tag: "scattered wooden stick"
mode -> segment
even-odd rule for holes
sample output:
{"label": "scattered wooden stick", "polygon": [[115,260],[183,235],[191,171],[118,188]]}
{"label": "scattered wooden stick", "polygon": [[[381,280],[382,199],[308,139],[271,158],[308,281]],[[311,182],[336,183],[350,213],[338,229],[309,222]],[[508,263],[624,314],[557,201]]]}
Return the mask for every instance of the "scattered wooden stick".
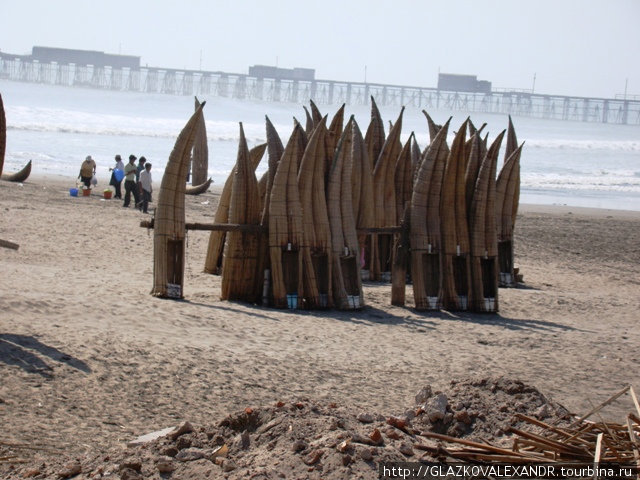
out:
{"label": "scattered wooden stick", "polygon": [[0,246],[6,248],[16,250],[20,249],[19,248],[19,244],[11,242],[6,240],[0,239]]}
{"label": "scattered wooden stick", "polygon": [[629,386],[629,391],[631,395],[633,401],[637,412],[639,417],[640,417],[640,404],[634,390],[632,386]]}
{"label": "scattered wooden stick", "polygon": [[630,390],[631,386],[627,385],[621,390],[600,404],[589,412],[573,422],[570,426],[570,428],[577,426],[589,417],[614,401],[625,393]]}

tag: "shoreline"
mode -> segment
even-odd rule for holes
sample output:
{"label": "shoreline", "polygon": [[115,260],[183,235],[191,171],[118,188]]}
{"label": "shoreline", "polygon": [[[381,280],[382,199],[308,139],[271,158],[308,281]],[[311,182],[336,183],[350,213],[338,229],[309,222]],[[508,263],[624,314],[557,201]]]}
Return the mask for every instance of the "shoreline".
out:
{"label": "shoreline", "polygon": [[[519,209],[519,213],[545,213],[562,214],[573,214],[583,216],[587,216],[625,218],[636,219],[640,218],[640,210],[615,209],[591,207],[574,206],[555,204],[525,203],[520,203]],[[32,173],[27,181],[37,183],[51,182],[61,189],[68,185],[67,189],[75,186],[76,178],[71,177],[60,174],[52,174]],[[213,182],[207,192],[217,194],[221,193],[224,182],[217,183]],[[155,175],[153,185],[154,191],[158,191],[160,186],[161,176],[158,180]],[[105,186],[105,182],[100,182],[96,188],[98,193],[108,186],[108,180]],[[157,172],[152,171],[152,175]]]}

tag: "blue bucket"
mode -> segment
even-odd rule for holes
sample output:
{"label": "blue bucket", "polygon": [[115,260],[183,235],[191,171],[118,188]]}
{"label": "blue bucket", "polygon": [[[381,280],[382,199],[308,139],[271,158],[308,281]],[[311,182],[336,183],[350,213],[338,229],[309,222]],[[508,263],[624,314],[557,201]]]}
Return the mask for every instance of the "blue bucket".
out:
{"label": "blue bucket", "polygon": [[71,188],[69,191],[70,196],[75,197],[79,196],[78,195],[78,189],[76,188]]}

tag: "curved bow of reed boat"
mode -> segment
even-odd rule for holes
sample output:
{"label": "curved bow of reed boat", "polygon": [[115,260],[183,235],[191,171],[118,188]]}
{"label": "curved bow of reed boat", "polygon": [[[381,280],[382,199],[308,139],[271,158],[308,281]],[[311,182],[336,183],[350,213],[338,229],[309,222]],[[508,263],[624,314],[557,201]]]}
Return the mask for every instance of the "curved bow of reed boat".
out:
{"label": "curved bow of reed boat", "polygon": [[30,175],[32,168],[32,160],[29,160],[27,164],[23,168],[17,172],[13,173],[4,173],[0,178],[3,180],[13,182],[25,182]]}

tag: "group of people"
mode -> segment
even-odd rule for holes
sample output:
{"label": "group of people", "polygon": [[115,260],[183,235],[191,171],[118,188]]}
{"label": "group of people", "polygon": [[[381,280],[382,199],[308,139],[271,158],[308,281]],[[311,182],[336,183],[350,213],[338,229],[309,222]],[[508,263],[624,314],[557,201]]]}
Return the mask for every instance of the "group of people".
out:
{"label": "group of people", "polygon": [[[121,187],[121,183],[124,177],[125,196],[124,197],[123,208],[129,208],[132,194],[135,206],[140,209],[143,213],[148,213],[148,205],[152,200],[152,181],[151,172],[152,164],[146,161],[146,157],[142,156],[138,159],[134,154],[129,155],[129,163],[125,166],[119,154],[115,156],[115,166],[108,170],[112,172],[110,183],[115,188],[114,198],[122,199]],[[96,163],[89,154],[82,164],[79,175],[82,182],[89,189],[96,172]]]}

